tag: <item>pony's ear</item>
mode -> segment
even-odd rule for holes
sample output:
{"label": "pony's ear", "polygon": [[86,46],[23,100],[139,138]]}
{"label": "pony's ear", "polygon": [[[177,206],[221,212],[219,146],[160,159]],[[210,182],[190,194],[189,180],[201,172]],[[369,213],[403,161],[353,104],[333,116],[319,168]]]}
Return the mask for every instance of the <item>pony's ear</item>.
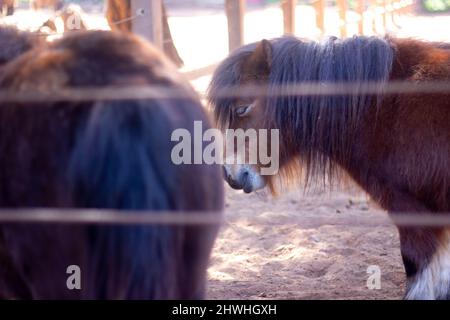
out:
{"label": "pony's ear", "polygon": [[242,66],[242,70],[241,71],[245,79],[252,80],[265,80],[269,77],[272,61],[272,46],[269,41],[264,39],[258,44],[253,52],[247,57]]}

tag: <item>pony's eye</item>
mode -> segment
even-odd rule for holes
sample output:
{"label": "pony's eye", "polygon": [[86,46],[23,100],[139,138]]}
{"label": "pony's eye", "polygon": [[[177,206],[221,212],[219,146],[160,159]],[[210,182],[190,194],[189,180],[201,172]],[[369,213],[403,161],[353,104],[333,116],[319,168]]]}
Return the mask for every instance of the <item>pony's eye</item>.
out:
{"label": "pony's eye", "polygon": [[235,110],[236,115],[240,117],[242,117],[246,115],[250,110],[251,109],[250,106],[242,106],[244,107],[240,107]]}

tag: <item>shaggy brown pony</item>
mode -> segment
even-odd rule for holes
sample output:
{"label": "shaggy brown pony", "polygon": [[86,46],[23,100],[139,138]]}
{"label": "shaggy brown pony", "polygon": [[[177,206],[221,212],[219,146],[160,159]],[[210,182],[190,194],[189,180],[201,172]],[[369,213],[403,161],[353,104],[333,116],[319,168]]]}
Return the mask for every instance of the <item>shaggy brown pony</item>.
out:
{"label": "shaggy brown pony", "polygon": [[[176,165],[171,161],[172,131],[181,128],[193,133],[194,121],[202,121],[205,130],[210,127],[208,119],[195,93],[166,59],[143,39],[124,33],[96,31],[71,34],[44,47],[32,49],[6,64],[0,77],[0,88],[24,96],[37,92],[58,92],[63,89],[97,88],[131,86],[162,86],[181,93],[178,97],[155,99],[100,100],[94,98],[82,101],[35,102],[31,96],[27,103],[0,102],[0,208],[12,210],[23,208],[54,208],[64,215],[67,208],[113,209],[124,216],[130,211],[144,215],[174,214],[189,217],[193,210],[201,214],[211,211],[219,218],[223,203],[223,185],[220,168],[212,165]],[[204,297],[207,264],[218,229],[218,224],[169,225],[73,224],[54,223],[50,224],[16,223],[0,223],[0,297],[8,299],[193,299]],[[80,287],[69,287],[68,281],[74,266],[80,269]]]}
{"label": "shaggy brown pony", "polygon": [[[448,91],[429,93],[419,91],[412,93],[397,93],[375,96],[364,91],[365,84],[371,84],[375,93],[381,94],[384,87],[389,89],[389,81],[407,81],[412,85],[433,81],[450,82],[450,53],[448,44],[439,44],[407,39],[390,39],[359,37],[342,40],[331,38],[323,43],[311,42],[291,37],[286,37],[244,46],[229,56],[215,72],[209,92],[216,119],[222,128],[263,129],[278,129],[280,134],[279,149],[279,176],[288,180],[306,176],[307,180],[324,177],[341,180],[343,170],[380,205],[392,215],[422,213],[437,215],[450,213],[450,95]],[[413,299],[450,299],[450,232],[445,227],[399,226],[401,252],[407,276],[407,291],[405,297]],[[273,182],[275,176],[263,176],[259,173],[262,167],[259,161],[255,164],[243,163],[225,166],[226,178],[232,187],[251,192]],[[314,83],[319,90],[325,84],[352,83],[352,90],[346,94],[333,94],[279,95],[280,89],[304,83]],[[219,94],[221,89],[245,84],[262,85],[260,94],[256,90],[253,98],[227,98]]]}

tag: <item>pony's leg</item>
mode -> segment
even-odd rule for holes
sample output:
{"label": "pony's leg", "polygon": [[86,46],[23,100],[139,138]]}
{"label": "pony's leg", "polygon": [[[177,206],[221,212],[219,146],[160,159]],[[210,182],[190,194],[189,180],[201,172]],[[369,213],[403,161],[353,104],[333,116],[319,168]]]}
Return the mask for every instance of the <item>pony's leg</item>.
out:
{"label": "pony's leg", "polygon": [[3,232],[2,228],[0,226],[0,300],[4,300],[23,299],[27,300],[32,299],[32,294],[28,286],[22,277],[18,274],[8,250],[4,241]]}
{"label": "pony's leg", "polygon": [[[414,227],[399,226],[398,228],[400,237],[401,253],[407,277],[407,288],[405,296],[406,299],[450,299],[450,235],[449,230],[441,227],[431,227],[412,226]],[[413,197],[402,192],[398,192],[393,194],[391,206],[389,211],[392,216],[398,213],[430,213],[427,207]]]}
{"label": "pony's leg", "polygon": [[195,226],[193,227],[186,227],[185,242],[183,249],[185,263],[183,267],[184,270],[181,282],[180,299],[196,300],[205,299],[206,295],[206,274],[213,245],[218,232],[218,226]]}
{"label": "pony's leg", "polygon": [[407,288],[405,296],[406,299],[450,299],[450,239],[448,230],[440,228],[408,227],[399,227],[402,257],[407,277]]}

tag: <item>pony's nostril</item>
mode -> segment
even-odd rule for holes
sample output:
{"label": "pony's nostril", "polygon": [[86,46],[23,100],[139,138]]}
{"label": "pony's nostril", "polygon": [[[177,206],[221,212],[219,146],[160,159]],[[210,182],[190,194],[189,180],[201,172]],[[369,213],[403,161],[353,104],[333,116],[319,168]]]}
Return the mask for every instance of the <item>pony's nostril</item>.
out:
{"label": "pony's nostril", "polygon": [[242,187],[245,193],[249,193],[252,192],[253,188],[249,177],[250,175],[249,171],[248,170],[244,170],[241,175],[241,181]]}
{"label": "pony's nostril", "polygon": [[240,178],[243,185],[244,185],[248,182],[249,178],[249,172],[246,170],[241,173],[241,177]]}

